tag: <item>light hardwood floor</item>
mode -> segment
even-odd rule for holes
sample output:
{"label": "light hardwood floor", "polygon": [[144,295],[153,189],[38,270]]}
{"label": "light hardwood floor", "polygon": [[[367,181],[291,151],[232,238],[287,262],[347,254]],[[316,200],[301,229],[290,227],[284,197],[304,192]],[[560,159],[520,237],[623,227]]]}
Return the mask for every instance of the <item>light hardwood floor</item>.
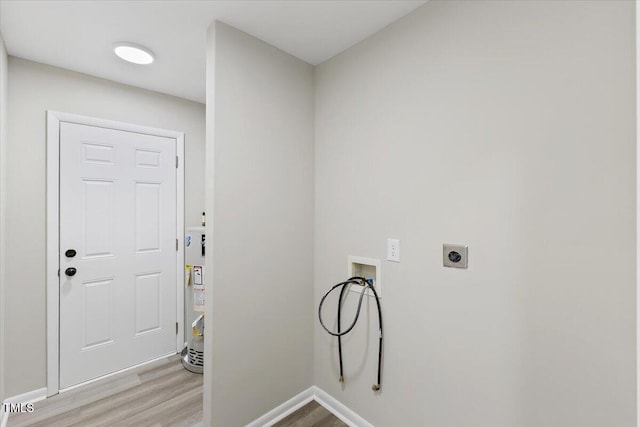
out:
{"label": "light hardwood floor", "polygon": [[36,427],[99,426],[123,426],[189,427],[202,422],[202,393],[203,375],[185,371],[177,355],[62,393],[35,404],[34,412],[9,416],[7,427],[32,426]]}
{"label": "light hardwood floor", "polygon": [[273,427],[348,427],[347,425],[315,401],[312,401],[274,425]]}

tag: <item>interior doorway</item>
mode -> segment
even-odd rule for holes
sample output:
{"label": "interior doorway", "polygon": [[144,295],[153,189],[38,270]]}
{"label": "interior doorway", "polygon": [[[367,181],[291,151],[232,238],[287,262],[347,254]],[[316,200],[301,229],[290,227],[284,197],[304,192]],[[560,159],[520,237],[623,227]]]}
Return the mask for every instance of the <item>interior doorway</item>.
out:
{"label": "interior doorway", "polygon": [[48,111],[47,122],[47,226],[47,333],[48,395],[111,374],[178,352],[183,344],[184,295],[182,287],[184,257],[183,240],[184,169],[183,164],[184,137],[182,133]]}

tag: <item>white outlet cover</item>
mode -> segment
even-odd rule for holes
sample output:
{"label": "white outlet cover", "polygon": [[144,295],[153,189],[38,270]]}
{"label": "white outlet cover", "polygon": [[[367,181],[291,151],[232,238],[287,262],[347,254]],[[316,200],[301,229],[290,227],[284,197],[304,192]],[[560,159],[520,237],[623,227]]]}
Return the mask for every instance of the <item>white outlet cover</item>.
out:
{"label": "white outlet cover", "polygon": [[387,261],[400,262],[400,243],[399,239],[392,239],[390,237],[387,241]]}

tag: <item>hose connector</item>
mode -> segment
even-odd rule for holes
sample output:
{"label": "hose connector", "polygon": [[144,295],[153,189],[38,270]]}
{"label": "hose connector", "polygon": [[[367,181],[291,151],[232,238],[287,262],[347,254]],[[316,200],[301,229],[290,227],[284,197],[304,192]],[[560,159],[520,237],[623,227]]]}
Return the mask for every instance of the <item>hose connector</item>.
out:
{"label": "hose connector", "polygon": [[344,383],[344,379],[343,376],[340,376],[339,378],[339,382],[342,383]]}
{"label": "hose connector", "polygon": [[375,384],[372,386],[372,390],[375,392],[379,391],[381,388],[380,384]]}

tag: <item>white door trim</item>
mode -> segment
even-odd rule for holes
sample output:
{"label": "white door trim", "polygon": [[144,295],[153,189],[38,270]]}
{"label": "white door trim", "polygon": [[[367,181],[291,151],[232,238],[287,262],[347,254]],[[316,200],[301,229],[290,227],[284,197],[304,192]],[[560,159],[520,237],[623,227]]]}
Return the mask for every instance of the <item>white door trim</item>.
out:
{"label": "white door trim", "polygon": [[636,187],[635,191],[636,199],[636,349],[636,425],[640,427],[640,24],[640,1],[635,0],[635,15],[636,71],[636,155]]}
{"label": "white door trim", "polygon": [[180,132],[143,126],[47,110],[46,142],[47,146],[46,174],[47,178],[46,191],[46,237],[47,259],[46,263],[47,349],[47,397],[59,393],[59,253],[59,184],[60,122],[65,122],[171,138],[176,140],[177,165],[176,236],[178,240],[176,284],[176,310],[178,326],[178,332],[176,336],[176,353],[180,352],[184,343],[184,244],[184,174],[184,133]]}

